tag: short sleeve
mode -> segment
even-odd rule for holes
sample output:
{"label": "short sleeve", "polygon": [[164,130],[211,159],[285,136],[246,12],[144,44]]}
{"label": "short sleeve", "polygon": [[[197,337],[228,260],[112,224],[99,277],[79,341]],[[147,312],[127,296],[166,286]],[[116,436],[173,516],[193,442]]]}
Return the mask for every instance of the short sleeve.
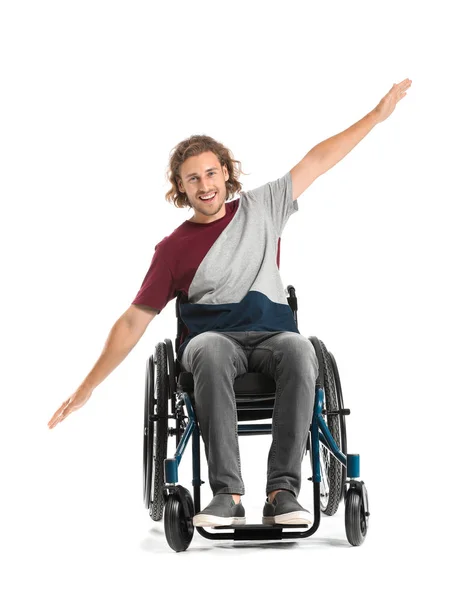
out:
{"label": "short sleeve", "polygon": [[250,191],[251,195],[258,201],[263,203],[269,212],[271,216],[278,236],[281,237],[284,228],[290,216],[298,210],[298,205],[297,200],[293,201],[293,197],[291,172],[287,172],[284,176],[276,180],[269,182],[264,185]]}
{"label": "short sleeve", "polygon": [[159,313],[176,295],[175,284],[174,279],[170,270],[164,259],[160,256],[160,249],[156,246],[150,266],[144,278],[141,286],[136,296],[132,302],[132,304],[147,306],[156,309]]}

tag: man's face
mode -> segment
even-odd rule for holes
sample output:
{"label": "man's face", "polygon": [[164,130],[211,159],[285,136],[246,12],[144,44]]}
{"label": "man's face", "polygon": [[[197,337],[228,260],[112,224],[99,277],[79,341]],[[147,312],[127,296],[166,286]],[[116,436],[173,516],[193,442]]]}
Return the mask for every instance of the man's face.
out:
{"label": "man's face", "polygon": [[[195,214],[189,221],[203,223],[212,222],[226,215],[225,203],[227,192],[225,183],[229,178],[226,166],[222,167],[216,155],[209,151],[196,156],[190,157],[182,164],[180,169],[181,179],[178,183],[180,191],[187,195]],[[211,195],[215,193],[214,199],[206,202],[200,198]]]}

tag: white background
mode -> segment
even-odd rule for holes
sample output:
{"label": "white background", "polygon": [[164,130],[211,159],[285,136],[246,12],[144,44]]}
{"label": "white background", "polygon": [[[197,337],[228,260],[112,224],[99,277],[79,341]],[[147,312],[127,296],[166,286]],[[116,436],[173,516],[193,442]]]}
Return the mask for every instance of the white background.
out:
{"label": "white background", "polygon": [[[464,436],[464,187],[464,31],[457,2],[175,2],[23,2],[10,0],[1,4],[0,25],[2,338],[1,505],[2,597],[14,599],[32,594],[49,598],[147,598],[166,591],[235,599],[261,589],[262,596],[380,598],[437,595],[459,598],[459,550],[464,538],[464,460],[460,460]],[[368,487],[371,513],[369,534],[364,544],[354,549],[346,541],[343,504],[335,516],[323,519],[315,536],[295,543],[215,543],[196,534],[187,552],[175,554],[165,541],[162,524],[152,522],[142,502],[142,428],[146,360],[160,340],[176,338],[175,300],[157,316],[130,355],[95,391],[87,404],[50,432],[46,423],[64,400],[76,389],[100,355],[111,327],[136,296],[158,242],[194,213],[166,203],[168,155],[173,146],[195,132],[210,135],[230,148],[246,173],[241,179],[245,191],[282,176],[319,142],[346,129],[373,109],[393,85],[408,77],[413,85],[389,118],[374,128],[349,155],[320,178],[298,199],[299,211],[289,219],[282,238],[280,268],[283,284],[296,286],[300,333],[320,337],[337,361],[346,405],[353,411],[347,421],[348,451],[361,454],[361,477]],[[264,498],[268,437],[240,438],[246,493],[243,499],[249,522],[259,522]],[[190,454],[182,461],[180,483],[190,488]],[[304,480],[300,500],[310,508],[312,487]],[[201,500],[204,506],[212,495],[206,484]]]}

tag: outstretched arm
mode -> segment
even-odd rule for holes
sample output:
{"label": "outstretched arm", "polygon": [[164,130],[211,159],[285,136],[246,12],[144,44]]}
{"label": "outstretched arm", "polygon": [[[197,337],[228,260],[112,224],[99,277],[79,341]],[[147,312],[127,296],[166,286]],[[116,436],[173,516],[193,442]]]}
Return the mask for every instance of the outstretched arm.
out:
{"label": "outstretched arm", "polygon": [[376,107],[360,120],[344,131],[320,143],[311,149],[297,165],[291,169],[291,173],[293,192],[293,200],[297,199],[311,184],[316,178],[330,169],[349,153],[371,130],[374,126],[387,118],[393,112],[398,101],[406,95],[406,91],[411,85],[412,81],[408,78],[398,84],[394,84],[388,93],[384,96]]}

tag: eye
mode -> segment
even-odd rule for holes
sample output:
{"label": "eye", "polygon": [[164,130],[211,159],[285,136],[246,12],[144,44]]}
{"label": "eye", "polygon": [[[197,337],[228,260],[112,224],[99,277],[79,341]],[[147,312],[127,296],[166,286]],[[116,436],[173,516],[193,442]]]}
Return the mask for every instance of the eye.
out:
{"label": "eye", "polygon": [[[190,182],[191,181],[197,178],[197,177],[194,176],[190,178]],[[209,173],[209,175],[213,176],[214,174],[214,172],[212,171],[207,173]]]}

